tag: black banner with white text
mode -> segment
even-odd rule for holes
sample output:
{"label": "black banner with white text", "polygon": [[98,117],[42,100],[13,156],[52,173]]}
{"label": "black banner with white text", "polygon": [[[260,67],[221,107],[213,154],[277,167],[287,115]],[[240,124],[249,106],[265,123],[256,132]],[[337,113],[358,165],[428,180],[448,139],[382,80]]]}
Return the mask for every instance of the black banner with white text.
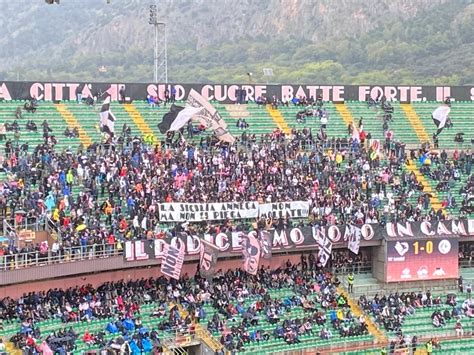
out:
{"label": "black banner with white text", "polygon": [[185,100],[192,88],[201,94],[205,99],[222,103],[236,103],[236,90],[241,89],[247,91],[246,99],[253,102],[259,97],[274,97],[290,100],[294,97],[321,97],[323,101],[341,102],[346,101],[364,101],[370,97],[376,99],[384,95],[387,99],[401,102],[432,101],[442,101],[448,96],[460,101],[474,101],[474,86],[427,86],[385,85],[325,85],[317,84],[295,85],[235,84],[192,84],[118,83],[72,82],[24,82],[0,81],[0,100],[10,101],[35,97],[39,100],[57,101],[70,100],[75,100],[79,92],[83,98],[93,97],[100,93],[107,93],[113,101],[118,100],[121,88],[125,88],[125,96],[127,100],[145,100],[147,95],[156,96],[163,101],[165,97],[165,91],[174,86],[177,100]]}
{"label": "black banner with white text", "polygon": [[[410,222],[394,224],[389,223],[384,226],[377,224],[366,224],[357,226],[357,246],[364,247],[367,243],[383,239],[389,241],[431,240],[438,238],[453,238],[474,236],[474,219],[466,219],[462,220],[452,220],[440,222]],[[331,244],[337,247],[348,247],[348,243],[354,243],[354,226],[348,225],[336,225],[327,227],[311,227],[291,228],[280,230],[273,229],[266,231],[259,236],[257,231],[250,231],[258,240],[263,240],[262,257],[267,258],[273,253],[281,251],[312,250],[319,247],[326,238],[330,239]],[[162,239],[138,241],[126,241],[125,246],[125,259],[129,261],[162,258],[163,254],[163,246],[168,243],[183,251],[187,255],[199,255],[201,251],[201,238],[216,248],[220,253],[235,254],[242,253],[242,238],[248,235],[242,232],[234,232],[232,233],[221,233],[213,235],[189,235],[182,233],[178,236],[164,240]],[[269,240],[271,244],[271,254],[268,246]],[[355,247],[351,244],[351,248],[355,251]]]}

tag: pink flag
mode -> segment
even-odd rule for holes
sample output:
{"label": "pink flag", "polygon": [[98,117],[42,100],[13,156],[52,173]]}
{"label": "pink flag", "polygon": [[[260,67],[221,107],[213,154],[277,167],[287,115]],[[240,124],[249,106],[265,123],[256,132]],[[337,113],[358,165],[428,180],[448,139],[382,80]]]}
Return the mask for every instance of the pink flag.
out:
{"label": "pink flag", "polygon": [[261,252],[261,246],[260,242],[257,237],[256,232],[251,232],[242,237],[242,251],[244,262],[243,269],[250,274],[255,275],[257,274]]}
{"label": "pink flag", "polygon": [[184,260],[184,250],[180,250],[166,243],[163,249],[163,256],[161,264],[161,272],[165,275],[171,278],[178,280],[180,276],[182,267]]}

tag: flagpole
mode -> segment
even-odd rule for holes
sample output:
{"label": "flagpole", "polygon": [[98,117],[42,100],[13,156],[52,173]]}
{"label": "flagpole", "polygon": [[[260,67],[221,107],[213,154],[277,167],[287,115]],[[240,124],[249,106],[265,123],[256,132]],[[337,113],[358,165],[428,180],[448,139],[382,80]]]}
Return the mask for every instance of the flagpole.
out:
{"label": "flagpole", "polygon": [[155,39],[154,58],[154,83],[156,84],[158,81],[158,23],[156,20],[154,24],[155,34]]}

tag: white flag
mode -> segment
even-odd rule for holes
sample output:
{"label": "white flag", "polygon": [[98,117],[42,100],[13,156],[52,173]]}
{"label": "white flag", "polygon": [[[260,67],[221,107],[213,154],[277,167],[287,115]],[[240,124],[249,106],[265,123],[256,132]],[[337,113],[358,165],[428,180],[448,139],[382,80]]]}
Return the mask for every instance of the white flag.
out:
{"label": "white flag", "polygon": [[348,249],[352,251],[354,254],[358,254],[359,252],[361,237],[361,229],[358,227],[351,225],[350,228],[350,232],[348,244]]}
{"label": "white flag", "polygon": [[324,267],[325,267],[331,256],[332,250],[332,243],[331,239],[327,236],[326,235],[322,238],[318,239],[318,247],[319,245],[318,257],[320,264]]}
{"label": "white flag", "polygon": [[193,117],[197,120],[207,128],[212,129],[215,135],[219,140],[231,143],[235,143],[235,138],[229,133],[227,129],[227,125],[213,105],[201,95],[193,89],[189,93],[186,105],[188,106],[199,107],[203,110],[198,114]]}

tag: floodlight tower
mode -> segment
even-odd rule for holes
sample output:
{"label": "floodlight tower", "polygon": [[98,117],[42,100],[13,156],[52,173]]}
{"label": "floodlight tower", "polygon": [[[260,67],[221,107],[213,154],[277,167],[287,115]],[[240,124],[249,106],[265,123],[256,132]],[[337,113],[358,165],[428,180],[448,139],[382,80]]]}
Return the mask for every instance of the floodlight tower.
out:
{"label": "floodlight tower", "polygon": [[154,26],[155,35],[154,58],[154,83],[160,83],[158,82],[166,83],[168,82],[167,65],[167,48],[166,27],[166,23],[162,21],[158,21],[158,10],[157,5],[155,0],[155,3],[150,5],[149,9],[150,11],[149,24]]}

